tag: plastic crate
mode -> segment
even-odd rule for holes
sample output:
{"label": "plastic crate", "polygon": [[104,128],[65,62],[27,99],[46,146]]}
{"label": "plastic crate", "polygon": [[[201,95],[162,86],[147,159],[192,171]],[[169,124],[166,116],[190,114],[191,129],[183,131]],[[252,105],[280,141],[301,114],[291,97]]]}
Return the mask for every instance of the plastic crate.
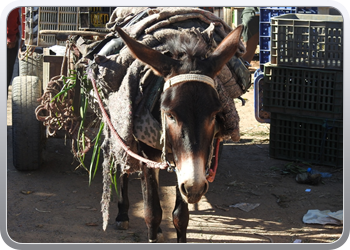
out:
{"label": "plastic crate", "polygon": [[290,13],[295,13],[296,9],[296,7],[261,7],[260,10],[260,22],[271,22],[271,18],[277,16]]}
{"label": "plastic crate", "polygon": [[273,17],[282,15],[288,13],[293,13],[296,11],[296,7],[262,7],[260,8],[259,27],[259,35],[260,55],[259,59],[260,63],[260,69],[263,70],[263,65],[266,63],[271,61],[271,18]]}
{"label": "plastic crate", "polygon": [[25,45],[29,46],[48,47],[55,45],[64,45],[65,47],[66,42],[56,40],[55,34],[45,35],[40,34],[40,30],[78,30],[78,7],[25,7],[25,15],[24,26],[25,28],[24,37],[23,37]]}
{"label": "plastic crate", "polygon": [[261,37],[260,40],[260,50],[261,50],[265,51],[270,50],[271,46],[270,37]]}
{"label": "plastic crate", "polygon": [[318,7],[297,7],[297,9],[296,13],[303,14],[317,14],[318,12]]}
{"label": "plastic crate", "polygon": [[303,161],[316,164],[339,167],[343,166],[343,125],[342,121],[336,120],[330,120],[310,117],[296,116],[292,116],[287,114],[271,113],[270,134],[270,138],[269,153],[270,157],[286,160],[295,161]]}
{"label": "plastic crate", "polygon": [[271,47],[271,64],[299,67],[315,68],[336,69],[340,70],[343,69],[343,19],[341,16],[321,15],[299,14],[290,14],[271,18]]}
{"label": "plastic crate", "polygon": [[315,7],[260,7],[259,28],[259,33],[260,55],[260,69],[263,70],[263,65],[266,63],[271,61],[271,19],[275,17],[287,14],[296,13],[304,13],[317,14],[319,8]]}
{"label": "plastic crate", "polygon": [[270,113],[265,111],[263,104],[263,87],[264,83],[263,79],[264,75],[262,71],[259,69],[257,69],[254,74],[254,111],[256,120],[261,123],[270,123],[270,118],[271,114]]}
{"label": "plastic crate", "polygon": [[106,26],[115,7],[80,7],[79,12],[80,19],[79,20],[79,28],[82,29],[99,30],[103,30],[107,27]]}
{"label": "plastic crate", "polygon": [[343,119],[343,71],[327,70],[296,68],[277,66],[269,64],[265,64],[263,93],[264,95],[263,104],[265,111],[301,115],[324,118],[339,119]]}

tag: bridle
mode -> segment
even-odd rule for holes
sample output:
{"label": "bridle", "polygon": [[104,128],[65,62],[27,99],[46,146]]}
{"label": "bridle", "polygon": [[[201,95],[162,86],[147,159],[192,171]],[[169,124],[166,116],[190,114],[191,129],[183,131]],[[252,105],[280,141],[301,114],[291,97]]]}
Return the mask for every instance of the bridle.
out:
{"label": "bridle", "polygon": [[196,81],[202,82],[207,84],[214,88],[216,92],[216,90],[213,78],[210,77],[205,75],[193,74],[180,74],[169,79],[164,83],[163,92],[169,88],[177,84],[185,82]]}
{"label": "bridle", "polygon": [[[124,143],[115,129],[105,109],[102,101],[98,93],[98,91],[94,77],[90,77],[92,84],[94,90],[96,94],[97,101],[101,110],[102,114],[106,121],[108,126],[116,140],[127,154],[132,157],[146,164],[148,168],[153,168],[166,169],[170,172],[174,172],[176,167],[172,166],[169,160],[167,160],[166,154],[166,146],[165,119],[165,115],[162,111],[162,126],[163,132],[161,138],[161,142],[163,142],[162,158],[162,162],[158,162],[150,160],[139,155],[130,150],[130,148]],[[173,77],[169,79],[164,83],[163,92],[169,88],[177,84],[185,82],[196,81],[202,82],[207,84],[214,88],[217,94],[217,91],[214,84],[214,80],[210,77],[205,75],[193,74],[182,74]],[[206,169],[208,181],[212,182],[214,179],[217,166],[217,155],[215,158],[216,164],[213,169]],[[218,145],[215,146],[218,148]]]}
{"label": "bridle", "polygon": [[[169,79],[164,83],[163,92],[169,88],[178,84],[185,82],[196,81],[205,83],[211,86],[215,91],[217,93],[214,80],[210,77],[205,75],[195,74],[180,74]],[[218,164],[218,153],[220,141],[219,138],[214,146],[215,152],[214,151],[215,158],[214,167],[210,169],[209,162],[210,162],[208,158],[208,164],[206,167],[206,173],[208,182],[213,182],[214,180]],[[168,162],[169,166],[168,171],[172,172],[176,171],[176,166],[172,166],[167,159],[166,154],[167,156],[166,146],[165,123],[165,115],[162,111],[162,125],[163,131],[161,139],[161,142],[163,142],[162,161],[164,162]]]}

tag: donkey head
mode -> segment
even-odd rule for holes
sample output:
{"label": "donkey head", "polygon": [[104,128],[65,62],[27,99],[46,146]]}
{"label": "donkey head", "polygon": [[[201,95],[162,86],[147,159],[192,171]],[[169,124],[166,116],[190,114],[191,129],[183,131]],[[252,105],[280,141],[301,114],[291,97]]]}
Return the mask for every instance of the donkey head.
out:
{"label": "donkey head", "polygon": [[[175,163],[179,189],[184,200],[189,203],[196,203],[208,189],[209,184],[206,178],[205,170],[211,155],[210,149],[215,135],[216,115],[221,109],[221,104],[215,88],[206,82],[199,79],[178,82],[165,90],[161,97],[161,111],[164,116],[166,139],[172,150]],[[118,32],[134,56],[148,65],[153,69],[154,73],[164,77],[165,81],[172,80],[176,76],[189,73],[203,75],[207,78],[211,79],[215,77],[226,63],[233,57],[238,47],[241,34],[242,26],[239,26],[228,35],[218,46],[212,53],[208,55],[208,51],[202,49],[199,43],[191,43],[188,39],[180,38],[176,41],[172,41],[173,46],[178,46],[185,49],[176,54],[166,55],[144,45],[131,38],[122,29],[117,28]],[[195,44],[197,48],[193,48],[191,44]],[[189,46],[184,45],[185,42]]]}

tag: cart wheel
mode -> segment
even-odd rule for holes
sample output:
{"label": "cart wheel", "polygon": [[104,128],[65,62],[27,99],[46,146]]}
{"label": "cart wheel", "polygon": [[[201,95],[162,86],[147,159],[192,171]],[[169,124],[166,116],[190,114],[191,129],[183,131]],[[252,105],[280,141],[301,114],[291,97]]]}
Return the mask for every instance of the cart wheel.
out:
{"label": "cart wheel", "polygon": [[22,76],[38,76],[42,83],[43,73],[43,55],[35,52],[33,52],[33,54],[27,57],[23,58],[23,60],[19,60],[19,75]]}
{"label": "cart wheel", "polygon": [[18,76],[13,79],[12,86],[12,128],[13,150],[13,162],[16,169],[21,171],[24,170],[35,170],[39,168],[41,162],[42,138],[43,125],[36,119],[35,110],[39,103],[38,103],[37,99],[41,97],[42,91],[42,84],[39,78],[35,76]]}

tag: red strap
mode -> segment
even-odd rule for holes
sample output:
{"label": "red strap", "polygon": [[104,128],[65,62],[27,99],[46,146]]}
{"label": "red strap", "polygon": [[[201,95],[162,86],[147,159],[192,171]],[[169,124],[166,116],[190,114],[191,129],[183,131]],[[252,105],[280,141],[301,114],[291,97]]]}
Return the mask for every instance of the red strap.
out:
{"label": "red strap", "polygon": [[219,155],[218,157],[219,153],[220,139],[217,139],[215,147],[215,161],[213,167],[209,169],[209,173],[207,177],[208,182],[213,182],[215,178],[216,173],[218,165]]}

